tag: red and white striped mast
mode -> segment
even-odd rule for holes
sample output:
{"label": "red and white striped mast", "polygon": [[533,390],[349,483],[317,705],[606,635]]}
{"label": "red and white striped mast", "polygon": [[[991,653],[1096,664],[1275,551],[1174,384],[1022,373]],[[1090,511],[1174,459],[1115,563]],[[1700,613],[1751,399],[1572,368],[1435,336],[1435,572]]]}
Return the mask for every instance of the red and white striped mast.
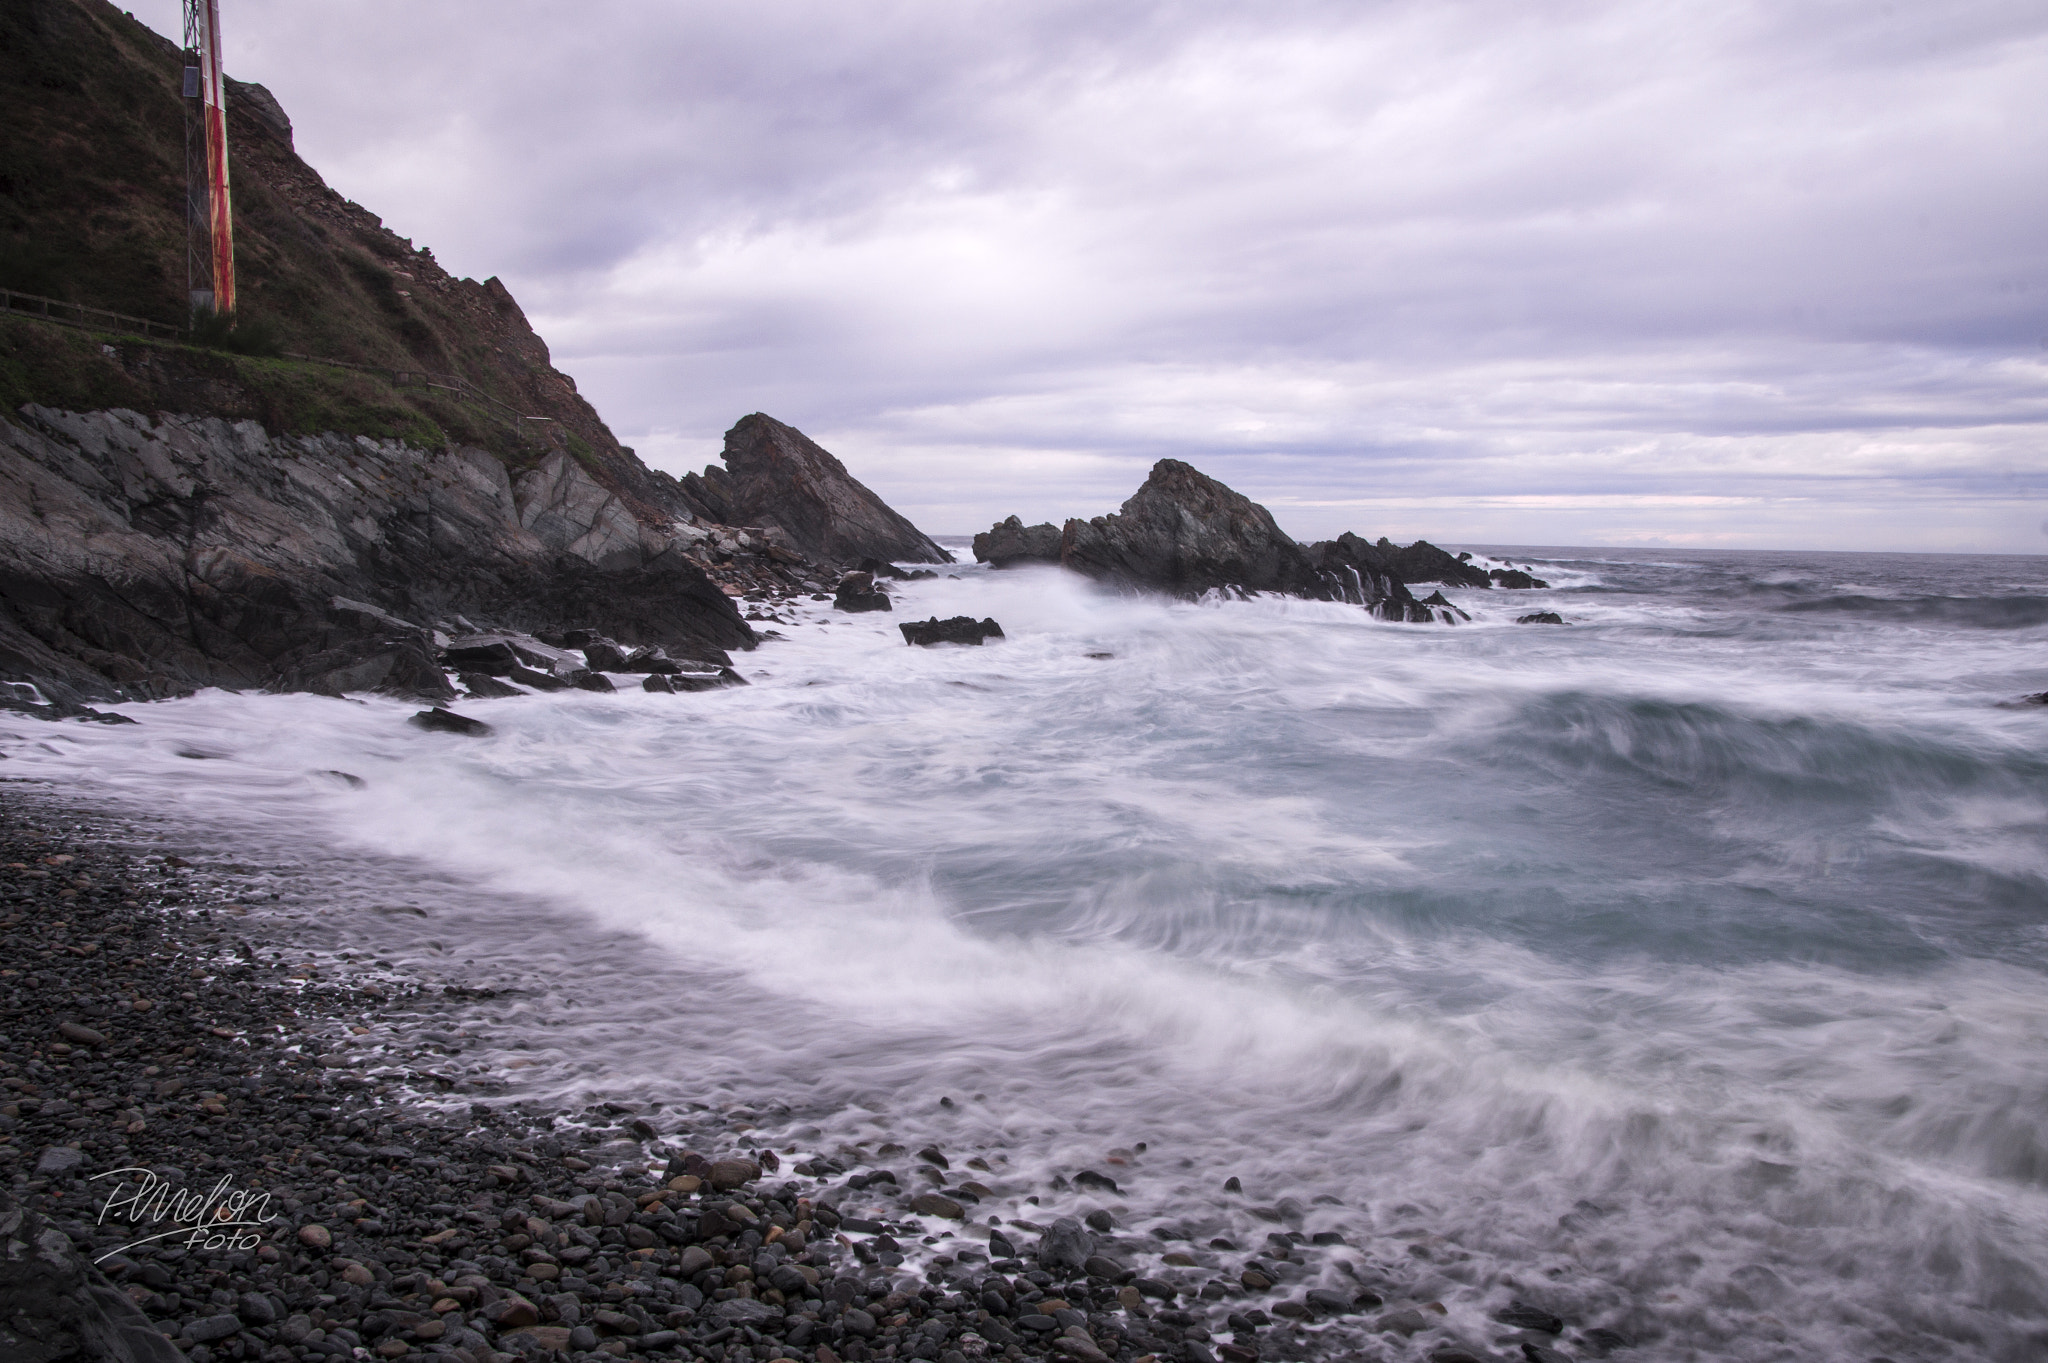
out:
{"label": "red and white striped mast", "polygon": [[188,295],[192,309],[231,317],[236,305],[225,107],[225,81],[220,52],[218,0],[183,0],[184,36],[187,58],[184,93],[187,99],[188,241]]}

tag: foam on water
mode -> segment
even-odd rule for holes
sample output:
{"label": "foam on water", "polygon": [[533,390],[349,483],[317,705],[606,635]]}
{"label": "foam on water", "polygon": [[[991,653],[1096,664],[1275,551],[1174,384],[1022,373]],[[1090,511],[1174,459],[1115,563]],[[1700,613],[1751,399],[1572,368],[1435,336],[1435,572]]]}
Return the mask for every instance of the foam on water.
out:
{"label": "foam on water", "polygon": [[[1273,1222],[1349,1235],[1315,1272],[1445,1304],[1472,1339],[1511,1295],[1650,1341],[1661,1358],[2035,1358],[2048,1338],[2048,856],[2048,715],[1993,703],[2044,685],[2041,561],[1504,552],[1556,584],[1547,592],[1450,592],[1476,619],[1454,629],[1382,625],[1345,606],[1287,601],[1182,605],[1100,595],[1058,572],[980,572],[905,587],[892,617],[815,610],[741,664],[753,687],[688,696],[574,694],[464,705],[498,729],[484,742],[418,733],[395,702],[214,695],[135,709],[132,729],[0,721],[8,770],[174,813],[250,858],[312,865],[321,891],[304,940],[358,950],[422,974],[506,982],[461,1063],[513,1076],[526,1097],[730,1095],[807,1149],[881,1137],[998,1154],[982,1213],[1049,1215],[1102,1201],[1140,1232],[1158,1223],[1256,1246]],[[1010,637],[985,649],[903,647],[895,619],[994,614]],[[1045,1181],[1137,1144],[1114,1195],[1050,1192]],[[1568,628],[1512,625],[1539,608],[1564,612]]]}

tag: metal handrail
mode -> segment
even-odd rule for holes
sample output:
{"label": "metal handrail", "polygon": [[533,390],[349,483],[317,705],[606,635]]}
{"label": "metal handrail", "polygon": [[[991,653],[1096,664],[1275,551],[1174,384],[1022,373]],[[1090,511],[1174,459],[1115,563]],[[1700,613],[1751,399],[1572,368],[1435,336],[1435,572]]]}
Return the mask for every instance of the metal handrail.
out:
{"label": "metal handrail", "polygon": [[[140,329],[143,335],[150,336],[160,333],[174,339],[186,334],[187,330],[147,319],[0,287],[0,311],[12,312],[19,311],[56,323],[91,330],[122,332]],[[77,314],[76,318],[68,318],[53,312],[53,308]],[[38,305],[34,310],[17,306],[17,301]],[[107,319],[112,325],[88,320],[95,317]]]}

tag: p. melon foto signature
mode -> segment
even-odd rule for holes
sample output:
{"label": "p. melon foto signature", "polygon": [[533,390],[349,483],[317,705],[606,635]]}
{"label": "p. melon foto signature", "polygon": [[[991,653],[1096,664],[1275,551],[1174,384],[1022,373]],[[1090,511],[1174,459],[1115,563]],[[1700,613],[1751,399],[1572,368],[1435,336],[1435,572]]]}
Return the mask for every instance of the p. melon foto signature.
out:
{"label": "p. melon foto signature", "polygon": [[279,1219],[268,1211],[269,1193],[232,1188],[232,1179],[225,1176],[206,1194],[181,1189],[146,1168],[121,1168],[93,1176],[93,1180],[139,1174],[137,1182],[117,1185],[100,1212],[98,1224],[159,1225],[168,1223],[168,1228],[127,1243],[98,1257],[97,1262],[145,1243],[182,1236],[184,1248],[199,1250],[252,1250],[261,1243],[263,1228]]}

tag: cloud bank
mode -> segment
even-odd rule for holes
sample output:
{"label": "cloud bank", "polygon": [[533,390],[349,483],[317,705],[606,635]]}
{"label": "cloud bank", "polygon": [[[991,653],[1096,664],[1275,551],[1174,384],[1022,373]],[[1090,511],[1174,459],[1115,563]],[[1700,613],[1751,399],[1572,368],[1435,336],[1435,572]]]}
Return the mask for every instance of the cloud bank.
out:
{"label": "cloud bank", "polygon": [[[678,472],[715,458],[724,428],[752,409],[801,425],[927,530],[966,533],[1014,510],[1030,519],[1111,510],[1159,456],[1181,457],[1264,501],[1302,538],[1348,529],[1460,542],[2048,552],[2048,12],[2029,0],[1914,6],[1867,0],[1627,0],[1534,7],[1491,0],[1266,3],[919,0],[872,3],[368,0],[342,7],[234,0],[223,17],[231,72],[269,85],[294,117],[301,150],[332,182],[461,273],[503,275],[585,393],[649,462]],[[175,34],[176,5],[156,0],[137,16]]]}

